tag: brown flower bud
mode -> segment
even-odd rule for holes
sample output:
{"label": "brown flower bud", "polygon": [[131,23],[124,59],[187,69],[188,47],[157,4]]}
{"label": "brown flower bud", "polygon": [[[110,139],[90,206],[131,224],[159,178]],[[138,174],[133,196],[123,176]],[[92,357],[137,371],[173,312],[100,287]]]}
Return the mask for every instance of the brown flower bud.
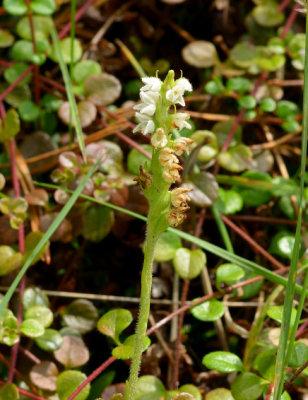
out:
{"label": "brown flower bud", "polygon": [[186,151],[188,155],[189,153],[189,144],[193,143],[193,140],[189,138],[184,137],[176,138],[173,144],[173,147],[175,154],[179,156],[180,155],[184,153]]}
{"label": "brown flower bud", "polygon": [[176,208],[180,207],[184,207],[188,208],[188,206],[186,202],[191,200],[189,196],[186,193],[193,190],[193,189],[184,188],[180,187],[181,188],[177,188],[171,191],[171,201],[172,205]]}
{"label": "brown flower bud", "polygon": [[139,166],[139,176],[133,179],[141,186],[141,188],[144,190],[149,188],[152,184],[152,178],[150,174],[141,166]]}

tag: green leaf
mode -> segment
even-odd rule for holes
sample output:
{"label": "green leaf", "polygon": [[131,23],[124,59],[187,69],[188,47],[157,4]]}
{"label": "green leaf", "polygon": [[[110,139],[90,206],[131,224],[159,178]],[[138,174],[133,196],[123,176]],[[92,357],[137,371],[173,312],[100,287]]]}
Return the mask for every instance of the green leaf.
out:
{"label": "green leaf", "polygon": [[212,352],[204,356],[202,360],[202,364],[206,366],[208,369],[215,370],[222,373],[227,373],[244,371],[244,367],[242,362],[240,358],[236,355],[232,353],[223,351],[215,351],[217,352]]}
{"label": "green leaf", "polygon": [[0,389],[0,400],[18,400],[19,398],[19,393],[17,388],[15,384],[11,383],[7,383],[2,387]]}
{"label": "green leaf", "polygon": [[[282,322],[282,318],[284,310],[284,307],[282,306],[270,306],[266,312],[269,317],[274,320],[280,323]],[[295,321],[296,315],[296,309],[294,308],[292,308],[291,315],[291,319],[290,323],[292,327],[293,326]]]}
{"label": "green leaf", "polygon": [[245,96],[239,97],[237,100],[240,107],[242,108],[249,109],[247,110],[251,109],[255,108],[255,107],[257,103],[256,98],[251,95],[247,95]]}
{"label": "green leaf", "polygon": [[206,68],[211,67],[219,63],[219,60],[216,48],[212,42],[201,40],[196,40],[191,42],[185,46],[182,50],[182,56],[185,62],[195,67],[200,68]]}
{"label": "green leaf", "polygon": [[12,15],[19,16],[24,14],[27,12],[27,8],[26,4],[24,0],[3,0],[3,6],[7,13]]}
{"label": "green leaf", "polygon": [[57,330],[53,329],[46,329],[43,335],[35,339],[37,346],[41,349],[45,351],[53,351],[58,350],[61,346],[63,341],[63,337],[62,336]]}
{"label": "green leaf", "polygon": [[205,322],[214,321],[215,321],[221,317],[224,313],[224,308],[223,304],[219,301],[215,299],[211,299],[211,300],[206,301],[199,305],[192,307],[191,310],[192,315],[197,319]]}
{"label": "green leaf", "polygon": [[35,384],[38,388],[52,392],[56,391],[56,380],[59,373],[58,369],[55,363],[48,361],[43,361],[38,364],[35,364],[32,368],[30,372],[30,376],[31,382]]}
{"label": "green leaf", "polygon": [[165,231],[167,232],[162,233],[157,242],[155,247],[154,254],[154,260],[158,262],[164,262],[172,260],[175,255],[177,250],[181,247],[181,241],[179,237],[175,234],[171,232]]}
{"label": "green leaf", "polygon": [[82,84],[87,77],[94,74],[99,74],[102,72],[102,68],[100,64],[97,62],[93,60],[87,59],[89,60],[83,60],[79,62],[74,66],[73,75],[74,80],[79,84]]}
{"label": "green leaf", "polygon": [[[127,161],[127,167],[129,171],[135,175],[139,175],[139,167],[150,163],[149,159],[144,155],[140,153],[137,149],[133,148],[128,154]],[[152,153],[152,147],[153,146],[145,144],[147,145],[141,145],[142,148],[150,154]]]}
{"label": "green leaf", "polygon": [[182,393],[188,393],[193,396],[193,400],[202,400],[202,396],[199,390],[195,385],[191,384],[184,384],[186,385],[182,385],[179,389],[179,392]]}
{"label": "green leaf", "polygon": [[270,175],[266,173],[260,171],[254,170],[244,172],[241,176],[255,181],[255,184],[253,188],[246,188],[234,186],[236,187],[232,188],[239,193],[243,200],[245,204],[254,207],[256,207],[266,203],[273,197],[271,191],[262,190],[262,188],[258,187],[258,181],[262,181],[271,182],[272,180]]}
{"label": "green leaf", "polygon": [[262,377],[271,381],[273,381],[275,376],[275,368],[276,354],[276,350],[275,348],[271,348],[263,351],[256,356],[258,357],[255,358],[253,366],[255,370],[259,372]]}
{"label": "green leaf", "polygon": [[297,132],[300,128],[300,124],[294,119],[290,119],[290,120],[283,122],[281,126],[285,132],[286,131],[288,133],[293,133]]}
{"label": "green leaf", "polygon": [[260,109],[265,112],[271,112],[275,111],[276,107],[276,103],[275,100],[269,97],[265,97],[267,98],[263,98],[260,103]]}
{"label": "green leaf", "polygon": [[214,80],[210,80],[212,81],[207,82],[204,89],[205,89],[205,92],[212,95],[217,95],[223,93],[224,89],[224,87],[221,81]]}
{"label": "green leaf", "polygon": [[49,327],[52,324],[53,320],[53,315],[52,311],[48,308],[44,306],[42,306],[37,305],[31,307],[26,310],[24,317],[25,320],[29,319],[33,319],[37,321],[45,328]]}
{"label": "green leaf", "polygon": [[230,54],[230,60],[237,66],[241,68],[248,68],[253,65],[255,64],[257,55],[257,50],[255,46],[251,43],[247,41],[242,42],[238,43],[231,49]]}
{"label": "green leaf", "polygon": [[19,40],[14,43],[11,50],[12,52],[12,57],[16,60],[34,63],[34,64],[38,65],[42,65],[46,60],[46,55],[42,52],[35,53],[34,51],[33,44],[31,41],[25,40]]}
{"label": "green leaf", "polygon": [[206,264],[206,255],[202,250],[198,249],[192,251],[186,248],[180,248],[176,250],[175,255],[173,259],[173,263],[175,270],[179,276],[183,279],[194,279],[199,275]]}
{"label": "green leaf", "polygon": [[243,94],[241,93],[249,92],[251,88],[251,83],[249,79],[241,77],[234,77],[229,79],[228,80],[226,86],[229,91],[232,91],[237,92]]}
{"label": "green leaf", "polygon": [[62,311],[61,309],[62,320],[64,324],[76,330],[82,334],[88,333],[95,328],[98,318],[98,312],[96,308],[93,303],[88,300],[83,299],[75,300],[67,306],[66,305]]}
{"label": "green leaf", "polygon": [[[134,349],[134,345],[135,335],[131,335],[125,339],[124,343],[116,347],[112,350],[112,355],[118,359],[126,360],[132,358]],[[150,338],[145,336],[143,350],[144,351],[150,346],[151,342]]]}
{"label": "green leaf", "polygon": [[191,201],[195,204],[200,207],[207,207],[212,205],[216,201],[218,194],[218,185],[215,177],[213,174],[206,172],[201,172],[199,173],[195,173],[189,176],[190,181],[187,181],[183,183],[182,187],[193,189],[189,194]]}
{"label": "green leaf", "polygon": [[20,326],[19,328],[20,332],[24,334],[26,336],[31,338],[35,338],[40,336],[44,334],[44,328],[42,324],[36,320],[32,319],[28,319],[24,321],[23,321]]}
{"label": "green leaf", "polygon": [[212,390],[206,394],[206,400],[235,400],[230,390],[223,388],[218,388],[213,390]]}
{"label": "green leaf", "polygon": [[58,362],[65,366],[66,369],[74,368],[79,367],[83,365],[88,362],[90,356],[89,351],[82,338],[75,336],[70,336],[68,335],[63,337],[63,340],[60,348],[54,351],[54,356]]}
{"label": "green leaf", "polygon": [[123,309],[115,309],[108,312],[102,316],[99,320],[97,324],[97,329],[105,335],[109,336],[118,344],[120,343],[119,339],[119,335],[130,325],[133,320],[132,314],[129,310]]}
{"label": "green leaf", "polygon": [[216,285],[218,289],[220,288],[222,283],[232,284],[238,281],[245,276],[245,272],[242,268],[235,264],[231,263],[226,263],[219,266],[216,271]]}
{"label": "green leaf", "polygon": [[277,233],[272,240],[270,245],[269,250],[270,253],[278,255],[285,258],[291,259],[292,255],[293,245],[294,247],[295,238],[294,234],[284,231],[280,231],[282,232]]}
{"label": "green leaf", "polygon": [[166,391],[166,390],[163,384],[160,379],[152,375],[144,375],[139,378],[137,384],[136,396],[136,400],[160,400],[164,395]]}
{"label": "green leaf", "polygon": [[236,400],[254,400],[258,399],[261,395],[263,391],[265,386],[269,382],[252,373],[246,372],[239,375],[234,381],[231,386],[231,392]]}
{"label": "green leaf", "polygon": [[[79,371],[69,370],[61,373],[58,377],[56,383],[57,393],[59,397],[59,400],[66,400],[80,385],[87,378],[86,375]],[[90,392],[90,384],[87,384],[81,391],[74,399],[77,400],[86,400]]]}
{"label": "green leaf", "polygon": [[278,11],[278,5],[275,3],[268,2],[268,4],[261,4],[257,6],[253,9],[252,14],[254,18],[258,24],[264,27],[275,27],[282,24],[284,20],[284,15],[283,13]]}
{"label": "green leaf", "polygon": [[53,13],[56,9],[56,4],[54,0],[32,0],[30,3],[30,7],[33,12],[37,14],[45,15],[47,16],[53,14]]}
{"label": "green leaf", "polygon": [[[43,16],[33,15],[32,18],[34,32],[36,39],[39,38],[48,39],[51,31],[53,22],[51,18]],[[28,16],[25,16],[19,20],[16,26],[16,30],[19,36],[24,39],[28,40],[32,40],[31,28]]]}
{"label": "green leaf", "polygon": [[37,120],[40,114],[40,110],[38,106],[32,101],[30,100],[26,100],[22,102],[21,102],[18,108],[19,116],[20,114],[21,119],[27,122],[31,122]]}
{"label": "green leaf", "polygon": [[39,288],[35,287],[31,288],[32,287],[27,287],[29,288],[26,288],[23,294],[22,301],[25,311],[29,308],[35,306],[42,306],[49,307],[49,302],[48,298]]}
{"label": "green leaf", "polygon": [[[26,236],[25,243],[25,251],[22,262],[25,263],[30,256],[37,245],[44,236],[44,233],[37,231],[35,232],[31,232]],[[49,246],[49,241],[47,241],[33,260],[32,259],[31,265],[33,265],[39,261],[41,257],[47,249]]]}
{"label": "green leaf", "polygon": [[19,117],[17,113],[14,109],[10,109],[6,114],[3,125],[2,126],[2,122],[0,122],[0,143],[3,143],[13,139],[20,129],[20,122]]}
{"label": "green leaf", "polygon": [[[22,86],[18,86],[5,97],[5,102],[11,106],[17,108],[22,101],[26,100],[31,98],[31,93],[28,85],[24,85]],[[7,82],[0,82],[0,90],[1,92],[7,89],[9,85]],[[19,119],[18,113],[14,110],[16,113]]]}
{"label": "green leaf", "polygon": [[279,118],[287,119],[287,118],[296,116],[297,115],[301,113],[299,106],[295,103],[291,101],[285,100],[281,100],[277,103],[277,107],[276,112]]}
{"label": "green leaf", "polygon": [[[22,62],[16,62],[14,65],[8,68],[4,71],[4,77],[7,82],[11,84],[15,82],[23,72],[27,70],[28,66],[28,65]],[[29,73],[18,85],[18,86],[22,86],[30,81],[32,77]]]}
{"label": "green leaf", "polygon": [[104,106],[109,105],[115,102],[119,98],[122,89],[121,82],[113,75],[105,73],[101,73],[88,76],[84,81],[84,92],[87,100],[92,102],[98,106]]}
{"label": "green leaf", "polygon": [[215,204],[220,214],[227,215],[234,214],[239,211],[243,208],[243,199],[242,197],[237,191],[233,190],[226,190],[220,187],[218,191],[218,197],[217,201]]}
{"label": "green leaf", "polygon": [[0,276],[3,276],[8,274],[20,267],[22,263],[22,257],[21,253],[15,251],[12,247],[4,245],[0,245]]}
{"label": "green leaf", "polygon": [[295,342],[291,352],[288,365],[293,368],[298,368],[305,364],[308,360],[308,346],[303,343],[299,342]]}
{"label": "green leaf", "polygon": [[44,107],[46,111],[57,111],[60,107],[62,103],[63,105],[63,100],[59,99],[59,98],[48,93],[45,93],[42,98],[41,100],[41,104],[43,108]]}
{"label": "green leaf", "polygon": [[243,144],[238,144],[240,145],[235,146],[224,152],[220,152],[218,156],[218,160],[221,166],[227,170],[233,172],[240,172],[248,168],[251,164],[252,157],[252,153],[249,147]]}
{"label": "green leaf", "polygon": [[[71,39],[68,37],[59,41],[59,45],[62,56],[63,57],[64,63],[69,64],[71,63]],[[74,51],[73,50],[74,56],[73,63],[77,62],[81,57],[82,55],[82,48],[81,43],[78,39],[74,39],[73,43]],[[58,62],[58,56],[54,45],[53,45],[50,52],[49,56],[54,62]]]}
{"label": "green leaf", "polygon": [[108,235],[112,227],[114,220],[114,215],[113,211],[106,207],[100,206],[90,205],[86,210],[84,214],[83,221],[83,228],[82,233],[85,238],[91,241],[95,242],[99,242]]}
{"label": "green leaf", "polygon": [[204,145],[199,149],[198,154],[198,160],[202,162],[207,162],[214,158],[217,155],[218,151],[218,145],[216,136],[213,132],[206,130],[197,130],[189,137],[195,142],[192,144],[192,148],[194,148],[199,144],[203,142],[204,142]]}
{"label": "green leaf", "polygon": [[15,38],[8,30],[0,29],[0,48],[4,48],[12,46],[15,40]]}

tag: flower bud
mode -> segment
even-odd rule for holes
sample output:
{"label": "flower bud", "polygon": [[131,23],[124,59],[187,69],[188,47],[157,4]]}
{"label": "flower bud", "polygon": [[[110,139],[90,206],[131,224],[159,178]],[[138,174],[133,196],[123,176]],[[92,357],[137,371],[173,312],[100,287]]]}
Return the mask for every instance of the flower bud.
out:
{"label": "flower bud", "polygon": [[186,193],[190,191],[192,191],[192,189],[185,188],[179,187],[181,188],[177,188],[171,191],[171,201],[172,205],[176,208],[183,207],[187,209],[188,207],[187,203],[186,202],[191,200],[189,196]]}
{"label": "flower bud", "polygon": [[184,153],[186,151],[188,155],[189,153],[189,144],[193,143],[193,140],[185,137],[181,137],[174,140],[173,146],[175,154],[179,156],[180,155]]}
{"label": "flower bud", "polygon": [[164,132],[165,131],[161,128],[159,128],[155,131],[157,132],[152,136],[151,141],[152,145],[156,148],[161,148],[165,147],[168,143],[168,139]]}
{"label": "flower bud", "polygon": [[161,165],[170,167],[174,165],[174,164],[178,164],[179,162],[178,158],[174,155],[174,151],[171,149],[167,147],[162,149],[159,155],[159,161]]}
{"label": "flower bud", "polygon": [[184,221],[187,216],[183,213],[180,213],[175,210],[176,209],[171,209],[168,213],[166,217],[167,221],[171,227],[176,227]]}

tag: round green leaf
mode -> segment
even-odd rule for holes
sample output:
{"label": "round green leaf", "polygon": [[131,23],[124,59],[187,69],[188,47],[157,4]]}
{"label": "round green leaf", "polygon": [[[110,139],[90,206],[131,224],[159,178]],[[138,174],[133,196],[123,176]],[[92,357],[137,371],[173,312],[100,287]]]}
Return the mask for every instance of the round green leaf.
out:
{"label": "round green leaf", "polygon": [[23,294],[22,301],[24,309],[26,310],[31,307],[36,306],[42,306],[49,307],[49,301],[47,296],[38,288],[34,287],[35,288],[29,287],[27,288],[26,288]]}
{"label": "round green leaf", "polygon": [[33,101],[29,100],[26,100],[19,104],[18,111],[21,118],[21,119],[27,122],[31,122],[37,120],[40,114],[40,110]]}
{"label": "round green leaf", "polygon": [[[48,39],[49,36],[52,29],[53,23],[51,18],[37,15],[33,15],[32,19],[34,32],[37,41],[38,38],[44,39]],[[31,28],[28,16],[25,16],[19,20],[16,26],[16,30],[19,36],[23,39],[32,40]]]}
{"label": "round green leaf", "polygon": [[175,270],[179,276],[183,279],[194,279],[199,275],[206,264],[206,255],[202,250],[198,249],[192,251],[186,248],[180,248],[176,250],[175,255],[173,259],[173,263]]}
{"label": "round green leaf", "polygon": [[241,93],[249,92],[251,88],[251,83],[249,79],[241,77],[234,77],[229,79],[228,80],[226,86],[228,90],[236,92]]}
{"label": "round green leaf", "polygon": [[219,266],[216,271],[216,285],[218,289],[220,288],[222,283],[232,284],[232,283],[236,282],[242,278],[245,274],[244,270],[239,266],[235,264],[231,263],[226,263]]}
{"label": "round green leaf", "polygon": [[256,6],[253,10],[252,14],[257,23],[262,26],[267,27],[274,27],[279,25],[283,23],[284,19],[284,15],[282,12],[278,12],[278,5],[274,3],[268,2],[268,5],[267,3]]}
{"label": "round green leaf", "polygon": [[300,114],[300,110],[299,106],[295,103],[291,101],[286,100],[282,100],[277,103],[277,105],[276,112],[279,118],[283,118],[285,119],[289,117],[295,116],[299,114]]}
{"label": "round green leaf", "polygon": [[294,119],[290,119],[290,120],[283,122],[281,126],[285,132],[286,131],[288,133],[293,133],[297,132],[300,128],[300,124],[295,120]]}
{"label": "round green leaf", "polygon": [[232,353],[223,351],[215,351],[217,352],[212,352],[204,356],[202,360],[202,364],[206,366],[208,369],[215,370],[222,373],[228,373],[235,372],[244,371],[244,367],[242,362],[240,358],[236,355]]}
{"label": "round green leaf", "polygon": [[54,0],[33,0],[30,2],[30,6],[33,12],[37,14],[46,15],[51,15],[56,9],[56,4]]}
{"label": "round green leaf", "polygon": [[61,346],[63,341],[63,337],[62,336],[57,330],[51,329],[46,329],[43,335],[35,339],[35,341],[38,347],[45,351],[53,351],[58,350]]}
{"label": "round green leaf", "polygon": [[246,372],[241,374],[236,378],[232,384],[231,388],[231,392],[236,400],[255,400],[259,398],[264,390],[264,386],[269,382],[252,373]]}
{"label": "round green leaf", "polygon": [[46,56],[43,52],[35,53],[34,51],[33,44],[31,41],[25,40],[17,40],[12,47],[12,55],[15,60],[29,62],[33,63],[37,65],[42,65],[46,60]]}
{"label": "round green leaf", "polygon": [[160,400],[164,395],[166,390],[163,384],[160,379],[152,375],[144,375],[139,378],[137,384],[136,396],[136,400]]}
{"label": "round green leaf", "polygon": [[167,231],[160,236],[156,244],[154,252],[154,260],[158,262],[164,262],[172,260],[175,255],[177,250],[181,247],[181,241],[177,234]]}
{"label": "round green leaf", "polygon": [[219,388],[212,390],[206,394],[206,400],[234,400],[234,398],[230,390],[223,388]]}
{"label": "round green leaf", "polygon": [[[20,122],[19,117],[16,111],[12,107],[7,113],[5,117],[3,125],[0,122],[0,141],[1,143],[6,142],[14,138],[17,133],[19,132],[20,128]],[[1,199],[1,201],[2,205],[5,200],[10,202],[11,205],[12,201],[12,200]]]}
{"label": "round green leaf", "polygon": [[299,342],[295,342],[291,352],[289,361],[288,365],[293,368],[298,368],[305,364],[308,360],[308,346],[303,343]]}
{"label": "round green leaf", "polygon": [[[282,319],[284,311],[284,307],[282,306],[270,306],[266,312],[269,317],[274,320],[280,323],[282,322]],[[296,315],[296,309],[294,308],[292,308],[291,315],[291,323],[290,321],[291,326],[293,326],[295,321]]]}
{"label": "round green leaf", "polygon": [[12,46],[15,40],[14,36],[8,30],[0,29],[0,48],[4,48]]}
{"label": "round green leaf", "polygon": [[242,108],[249,109],[247,110],[252,109],[256,106],[257,102],[255,98],[256,97],[254,97],[250,95],[246,95],[246,96],[239,97],[237,100],[240,107]]}
{"label": "round green leaf", "polygon": [[6,10],[8,14],[19,16],[24,14],[27,12],[27,8],[26,4],[24,0],[3,0],[3,6],[5,10]]}
{"label": "round green leaf", "polygon": [[255,370],[259,372],[262,377],[271,381],[273,381],[275,376],[275,367],[276,351],[278,351],[274,348],[272,348],[263,351],[256,356],[258,357],[255,358],[253,366]]}
{"label": "round green leaf", "polygon": [[[71,39],[68,37],[59,41],[59,45],[62,56],[65,63],[68,64],[71,62]],[[78,61],[81,58],[82,54],[82,48],[81,43],[78,39],[74,39],[73,43],[74,51],[74,57],[73,61],[74,63]],[[58,62],[58,57],[54,46],[52,46],[51,52],[49,56],[53,61]]]}
{"label": "round green leaf", "polygon": [[83,60],[79,62],[74,66],[73,75],[74,80],[79,84],[82,84],[87,77],[94,74],[100,74],[102,71],[101,65],[97,62],[93,60]]}
{"label": "round green leaf", "polygon": [[[31,98],[31,93],[28,85],[24,85],[22,86],[18,86],[5,97],[5,102],[7,103],[11,106],[17,108],[22,101],[26,100]],[[10,85],[6,82],[0,82],[0,92],[4,91]],[[14,110],[18,117],[19,119],[18,113]]]}
{"label": "round green leaf", "polygon": [[88,101],[92,102],[98,106],[105,106],[114,103],[119,97],[121,93],[122,86],[120,81],[113,75],[105,73],[98,74],[93,74],[87,77],[84,81],[84,91]]}
{"label": "round green leaf", "polygon": [[256,63],[257,51],[255,46],[251,43],[247,41],[245,41],[237,44],[231,49],[230,54],[230,60],[237,66],[241,68],[248,68]]}
{"label": "round green leaf", "polygon": [[[112,350],[112,355],[118,359],[126,360],[132,358],[134,349],[134,345],[135,335],[131,335],[125,339],[124,343],[116,347]],[[145,336],[143,350],[144,351],[150,346],[151,342],[150,338]]]}
{"label": "round green leaf", "polygon": [[114,220],[114,214],[112,210],[107,207],[101,206],[89,206],[86,210],[83,217],[83,228],[82,233],[85,238],[91,241],[95,242],[99,242],[108,235],[112,227]]}
{"label": "round green leaf", "polygon": [[12,247],[4,245],[0,245],[0,276],[3,276],[8,274],[15,270],[21,266],[22,258],[22,257],[21,253],[15,251]]}
{"label": "round green leaf", "polygon": [[[272,192],[264,190],[260,187],[258,187],[258,183],[254,181],[254,187],[249,188],[239,187],[235,186],[234,188],[241,196],[245,204],[254,207],[264,204],[271,200],[272,196]],[[266,173],[260,171],[254,170],[244,172],[241,176],[255,181],[262,181],[271,182],[272,180],[270,175]],[[259,183],[262,185],[262,182]]]}
{"label": "round green leaf", "polygon": [[[17,62],[11,67],[7,68],[4,72],[4,77],[8,83],[12,83],[16,81],[23,72],[28,68],[27,64],[21,62]],[[27,83],[31,80],[31,74],[29,74],[19,83],[19,87]]]}
{"label": "round green leaf", "polygon": [[192,149],[196,147],[198,145],[203,142],[205,144],[199,149],[198,154],[198,160],[202,162],[207,162],[211,160],[217,155],[218,151],[218,145],[216,136],[213,132],[206,130],[196,130],[191,136],[191,138],[194,142],[191,146]]}
{"label": "round green leaf", "polygon": [[275,100],[269,97],[265,97],[267,98],[263,98],[260,103],[260,109],[265,112],[271,112],[275,111],[276,107],[276,103]]}
{"label": "round green leaf", "polygon": [[53,320],[53,315],[52,311],[48,308],[44,306],[42,306],[37,305],[31,307],[26,310],[24,317],[25,320],[29,319],[33,319],[36,320],[45,328],[49,327],[52,324]]}
{"label": "round green leaf", "polygon": [[211,299],[191,308],[191,312],[194,317],[199,320],[206,322],[215,321],[220,318],[221,318],[224,313],[224,308],[223,304],[219,301],[215,299]]}
{"label": "round green leaf", "polygon": [[224,87],[222,83],[214,80],[210,80],[212,81],[207,82],[204,89],[205,89],[205,92],[209,94],[216,95],[223,93]]}
{"label": "round green leaf", "polygon": [[[61,373],[58,377],[56,383],[57,394],[58,394],[60,400],[66,400],[80,385],[87,378],[86,375],[79,371],[72,370],[68,370]],[[86,400],[90,392],[90,384],[87,384],[81,391],[74,399],[77,400]]]}
{"label": "round green leaf", "polygon": [[219,188],[218,193],[218,197],[217,201],[215,205],[220,213],[224,215],[227,215],[234,214],[239,211],[243,208],[243,199],[242,197],[237,191],[233,190],[226,190],[222,188]]}
{"label": "round green leaf", "polygon": [[252,158],[252,153],[249,147],[240,143],[239,145],[232,147],[228,151],[220,152],[218,156],[218,160],[221,166],[227,170],[231,172],[240,172],[246,169],[250,166]]}
{"label": "round green leaf", "polygon": [[74,301],[67,306],[61,311],[62,319],[63,323],[67,326],[72,328],[76,330],[82,334],[88,333],[96,327],[96,323],[98,319],[98,313],[96,308],[93,303],[88,300],[83,299],[79,299]]}
{"label": "round green leaf", "polygon": [[184,384],[186,385],[182,385],[179,389],[179,392],[182,393],[188,393],[193,396],[193,400],[202,400],[202,396],[199,390],[195,385],[191,384]]}
{"label": "round green leaf", "polygon": [[[144,155],[140,153],[137,149],[133,148],[128,154],[127,161],[127,167],[129,171],[130,172],[135,175],[139,175],[139,167],[150,163],[149,159]],[[144,144],[146,145],[141,145],[142,148],[150,154],[152,153],[152,146],[150,145]]]}
{"label": "round green leaf", "polygon": [[271,242],[271,244],[269,248],[269,252],[273,254],[276,254],[282,257],[286,258],[291,259],[292,255],[293,248],[295,241],[295,236],[292,234],[285,231],[282,231],[277,234],[274,237]]}
{"label": "round green leaf", "polygon": [[[37,231],[35,232],[31,232],[26,236],[25,245],[25,252],[23,257],[23,261],[24,263],[31,254],[36,246],[44,235],[44,233]],[[48,240],[46,244],[45,244],[37,255],[32,262],[31,265],[33,265],[40,260],[41,257],[47,249],[49,245],[49,241]]]}
{"label": "round green leaf", "polygon": [[0,388],[0,400],[18,400],[19,398],[19,393],[17,388],[15,384],[11,383],[8,383],[6,384]]}
{"label": "round green leaf", "polygon": [[97,329],[103,334],[111,337],[116,343],[120,343],[119,340],[119,336],[123,330],[124,330],[130,325],[133,320],[132,314],[129,310],[123,309],[115,309],[108,312],[102,316],[99,320],[97,324]]}
{"label": "round green leaf", "polygon": [[38,337],[44,334],[44,328],[42,324],[36,320],[32,319],[28,319],[24,321],[23,321],[20,326],[19,328],[20,332],[29,337],[34,338]]}

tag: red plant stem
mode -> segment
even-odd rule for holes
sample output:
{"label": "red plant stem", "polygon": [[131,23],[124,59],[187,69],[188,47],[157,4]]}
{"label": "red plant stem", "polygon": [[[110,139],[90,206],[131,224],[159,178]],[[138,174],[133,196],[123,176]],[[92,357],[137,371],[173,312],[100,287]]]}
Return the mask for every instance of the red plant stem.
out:
{"label": "red plant stem", "polygon": [[6,89],[0,94],[0,102],[2,102],[8,94],[12,92],[25,77],[34,69],[34,65],[31,65]]}
{"label": "red plant stem", "polygon": [[296,339],[301,336],[305,329],[307,328],[308,324],[308,320],[306,320],[299,328],[297,331],[296,335]]}
{"label": "red plant stem", "polygon": [[[92,4],[93,4],[95,0],[88,0],[76,13],[75,18],[75,22],[77,22],[83,15]],[[58,38],[61,39],[70,31],[71,27],[71,22],[69,22],[61,31],[58,35]]]}
{"label": "red plant stem", "polygon": [[[211,299],[215,297],[219,298],[225,294],[231,292],[236,289],[258,281],[263,279],[263,276],[258,276],[247,280],[233,285],[220,292],[217,291],[211,294],[202,297],[174,311],[154,325],[154,326],[147,330],[146,335],[148,336],[174,318],[174,317],[203,302]],[[115,357],[111,357],[106,361],[91,374],[70,396],[67,400],[73,400],[77,395],[86,385],[94,380],[101,372],[115,361]],[[277,274],[284,273],[290,269],[285,267],[283,270],[276,271]]]}
{"label": "red plant stem", "polygon": [[36,364],[40,364],[41,362],[41,360],[32,353],[27,349],[26,349],[21,346],[19,346],[19,350],[27,357],[33,362]]}
{"label": "red plant stem", "polygon": [[278,12],[282,12],[289,4],[291,1],[292,0],[283,0],[278,9]]}
{"label": "red plant stem", "polygon": [[273,382],[271,382],[268,388],[267,394],[266,395],[265,400],[270,400],[271,396],[271,394],[273,387]]}
{"label": "red plant stem", "polygon": [[297,10],[300,8],[300,4],[299,3],[295,3],[295,4],[287,21],[284,27],[283,31],[281,35],[281,39],[284,39],[286,36],[288,32],[291,28],[295,20],[298,13],[297,14]]}
{"label": "red plant stem", "polygon": [[274,267],[281,269],[285,268],[286,267],[282,264],[272,256],[265,250],[254,240],[236,225],[228,218],[226,216],[222,215],[221,216],[222,220],[224,221],[226,225],[227,225],[239,235],[253,247],[257,252],[261,254],[266,258],[272,263]]}
{"label": "red plant stem", "polygon": [[[36,400],[47,400],[46,398],[39,396],[38,396],[27,391],[19,388],[17,387],[18,392],[23,395],[29,398]],[[2,386],[6,385],[6,383],[1,381],[0,382],[0,386]]]}
{"label": "red plant stem", "polygon": [[102,364],[94,371],[87,378],[68,398],[67,400],[73,400],[81,391],[85,386],[93,380],[103,371],[117,359],[113,356],[108,359]]}

